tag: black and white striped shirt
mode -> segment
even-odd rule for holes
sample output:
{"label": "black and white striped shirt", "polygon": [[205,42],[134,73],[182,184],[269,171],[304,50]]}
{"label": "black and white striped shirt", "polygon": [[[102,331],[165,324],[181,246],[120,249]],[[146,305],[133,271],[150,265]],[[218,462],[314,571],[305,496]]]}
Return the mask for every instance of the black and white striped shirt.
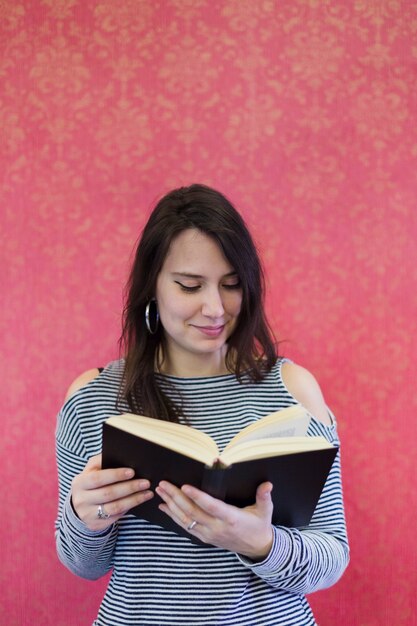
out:
{"label": "black and white striped shirt", "polygon": [[[90,532],[76,516],[70,504],[70,491],[72,478],[82,471],[89,457],[101,451],[102,420],[121,411],[115,408],[123,367],[121,360],[109,364],[100,375],[69,398],[59,413],[57,429],[57,453],[60,488],[59,510],[56,526],[57,552],[62,561],[74,574],[94,580],[112,570],[111,578],[95,622],[95,626],[210,626],[265,626],[269,625],[292,626],[314,625],[315,621],[305,595],[333,584],[339,579],[347,565],[349,554],[343,508],[339,453],[337,456],[310,525],[303,529],[276,527],[272,550],[265,561],[254,563],[236,554],[217,548],[192,544],[189,540],[128,514],[103,532]],[[267,414],[296,402],[284,385],[281,375],[281,360],[261,383],[239,383],[233,375],[184,379],[160,375],[160,384],[173,399],[182,399],[184,411],[191,425],[206,432],[214,438],[221,449],[244,427]],[[338,443],[335,423],[330,427],[312,418],[308,435],[323,435],[333,443]]]}

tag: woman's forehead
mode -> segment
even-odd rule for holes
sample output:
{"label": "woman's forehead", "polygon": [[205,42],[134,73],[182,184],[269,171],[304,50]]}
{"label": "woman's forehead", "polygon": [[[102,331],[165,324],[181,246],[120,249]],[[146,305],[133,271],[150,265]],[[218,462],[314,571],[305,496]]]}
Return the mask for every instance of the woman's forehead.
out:
{"label": "woman's forehead", "polygon": [[228,274],[233,273],[234,269],[224,255],[219,245],[213,238],[202,232],[196,229],[187,229],[175,237],[171,244],[162,269],[181,274],[192,274],[198,276],[205,276],[210,269],[216,268],[217,271],[221,270],[223,274]]}

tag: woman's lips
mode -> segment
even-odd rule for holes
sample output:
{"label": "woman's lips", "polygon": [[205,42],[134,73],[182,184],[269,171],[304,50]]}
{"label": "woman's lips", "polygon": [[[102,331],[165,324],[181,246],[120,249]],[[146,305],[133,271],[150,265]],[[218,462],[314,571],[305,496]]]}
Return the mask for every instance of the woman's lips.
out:
{"label": "woman's lips", "polygon": [[223,324],[224,325],[210,326],[198,326],[194,325],[194,329],[195,328],[203,334],[209,337],[217,337],[221,335],[224,329],[225,325]]}

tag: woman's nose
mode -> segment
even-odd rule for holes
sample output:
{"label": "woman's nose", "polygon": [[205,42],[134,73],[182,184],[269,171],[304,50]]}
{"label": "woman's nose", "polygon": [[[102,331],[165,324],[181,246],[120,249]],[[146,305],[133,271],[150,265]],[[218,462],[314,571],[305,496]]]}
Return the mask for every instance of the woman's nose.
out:
{"label": "woman's nose", "polygon": [[206,292],[202,307],[202,311],[203,315],[213,318],[219,318],[223,316],[224,312],[224,308],[222,299],[220,293],[218,289],[213,289]]}

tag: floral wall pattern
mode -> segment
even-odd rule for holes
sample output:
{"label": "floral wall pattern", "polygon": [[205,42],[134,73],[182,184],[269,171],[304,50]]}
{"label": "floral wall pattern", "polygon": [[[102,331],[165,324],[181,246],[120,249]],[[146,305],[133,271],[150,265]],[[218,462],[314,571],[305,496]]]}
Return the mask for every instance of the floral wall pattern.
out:
{"label": "floral wall pattern", "polygon": [[337,587],[310,597],[320,625],[368,626],[417,624],[414,512],[417,508],[412,452],[416,436],[415,357],[416,353],[417,119],[417,4],[403,0],[121,0],[0,0],[1,317],[2,445],[2,554],[0,623],[10,626],[31,624],[77,626],[92,623],[104,583],[77,580],[58,563],[54,552],[53,527],[56,505],[54,450],[55,416],[69,383],[79,372],[116,358],[123,288],[132,249],[154,201],[171,187],[198,181],[220,188],[238,205],[257,239],[268,277],[268,312],[284,353],[310,368],[320,381],[330,406],[338,416],[343,443],[346,504],[352,550],[352,565]]}

